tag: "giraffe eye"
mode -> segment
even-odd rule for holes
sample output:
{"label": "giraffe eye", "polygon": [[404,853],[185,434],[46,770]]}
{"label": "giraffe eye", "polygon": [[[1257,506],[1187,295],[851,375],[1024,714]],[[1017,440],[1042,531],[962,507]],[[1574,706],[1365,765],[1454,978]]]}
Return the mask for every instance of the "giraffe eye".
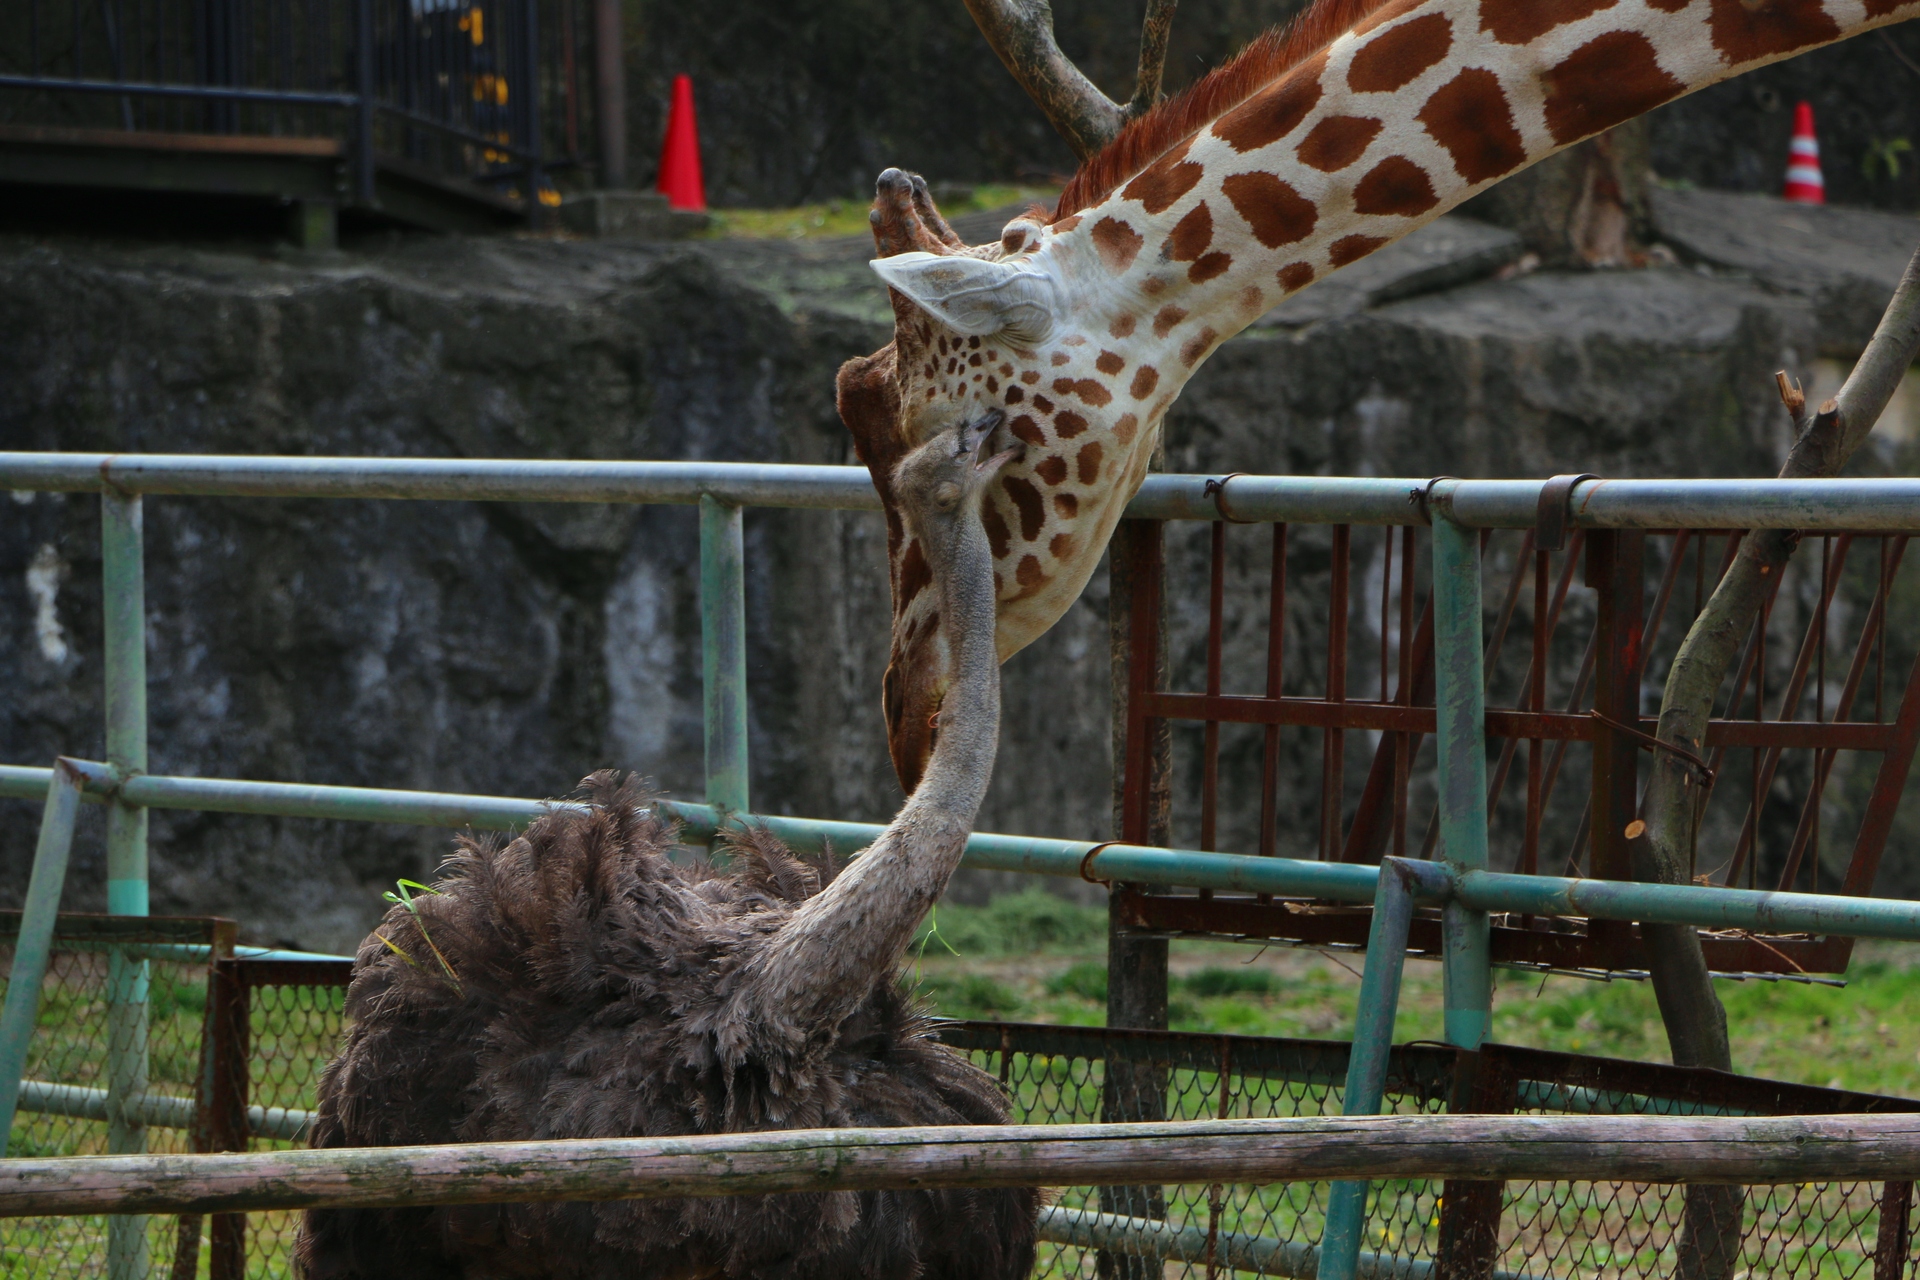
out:
{"label": "giraffe eye", "polygon": [[933,496],[933,502],[936,509],[944,511],[953,509],[957,503],[960,496],[960,488],[957,484],[950,482],[945,482],[935,489]]}

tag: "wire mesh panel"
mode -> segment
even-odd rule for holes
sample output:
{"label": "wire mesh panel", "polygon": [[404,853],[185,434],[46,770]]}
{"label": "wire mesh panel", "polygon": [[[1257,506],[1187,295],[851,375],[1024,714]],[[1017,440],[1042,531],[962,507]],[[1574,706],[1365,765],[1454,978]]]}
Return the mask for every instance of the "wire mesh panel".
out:
{"label": "wire mesh panel", "polygon": [[[1158,1114],[1169,1120],[1340,1115],[1348,1051],[1345,1043],[993,1023],[954,1023],[943,1029],[943,1038],[1001,1079],[1010,1093],[1015,1123],[1090,1123],[1108,1119],[1107,1087],[1122,1062],[1135,1089],[1144,1075],[1158,1085]],[[1042,1244],[1036,1275],[1051,1277],[1137,1274],[1210,1276],[1227,1272],[1309,1276],[1326,1215],[1327,1185],[1322,1182],[1262,1185],[1192,1184],[1155,1188],[1072,1188],[1061,1191],[1047,1212],[1053,1240]],[[1422,1178],[1376,1184],[1372,1196],[1368,1251],[1432,1265],[1439,1226],[1439,1184]],[[1410,1046],[1394,1051],[1383,1110],[1393,1114],[1436,1113],[1445,1110],[1455,1072],[1455,1051],[1431,1046]],[[1155,1235],[1167,1247],[1142,1271],[1140,1258],[1058,1241],[1060,1236],[1097,1226],[1093,1214],[1158,1219],[1171,1229]]]}
{"label": "wire mesh panel", "polygon": [[[1359,1274],[1372,1277],[1621,1280],[1678,1275],[1913,1280],[1914,1205],[1911,1184],[1815,1184],[1720,1188],[1563,1181],[1496,1184],[1400,1178],[1370,1186]],[[224,960],[213,965],[175,945],[148,945],[149,1068],[149,1150],[264,1150],[303,1145],[320,1075],[339,1044],[350,961]],[[1155,1116],[1181,1120],[1339,1115],[1350,1046],[1340,1042],[984,1022],[942,1023],[941,1037],[1003,1083],[1017,1124],[1093,1123]],[[1326,1183],[1059,1188],[1044,1213],[1037,1277],[1313,1276],[1329,1197]],[[1602,1114],[1759,1115],[1920,1110],[1920,1102],[1641,1063],[1496,1046],[1473,1052],[1417,1043],[1393,1050],[1382,1110],[1398,1114],[1452,1111]],[[13,1128],[14,1153],[75,1154],[108,1149],[103,1093],[113,966],[101,942],[63,940],[52,968],[27,1078],[79,1091],[35,1093]],[[292,1277],[294,1212],[146,1221],[150,1273],[224,1280]],[[0,1220],[0,1252],[8,1278],[104,1274],[105,1219]],[[123,955],[154,937],[116,939]]]}
{"label": "wire mesh panel", "polygon": [[[178,1152],[200,1149],[195,1140],[210,957],[231,945],[232,925],[226,921],[61,915],[56,930],[7,1149],[8,1156],[69,1156],[131,1151]],[[180,1249],[192,1260],[201,1251],[197,1221],[158,1216],[125,1220],[116,1228],[104,1217],[0,1219],[0,1254],[8,1280],[105,1275],[110,1243],[123,1257],[144,1254],[157,1272],[169,1268]],[[0,913],[0,964],[10,978],[19,912]]]}

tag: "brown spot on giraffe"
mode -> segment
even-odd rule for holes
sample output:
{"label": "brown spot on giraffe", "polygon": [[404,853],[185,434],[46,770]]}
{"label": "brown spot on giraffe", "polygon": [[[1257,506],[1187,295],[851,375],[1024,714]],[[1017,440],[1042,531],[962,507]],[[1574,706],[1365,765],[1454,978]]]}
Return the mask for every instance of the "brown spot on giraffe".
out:
{"label": "brown spot on giraffe", "polygon": [[1134,333],[1137,323],[1137,319],[1132,313],[1123,313],[1112,320],[1109,326],[1109,334],[1116,339],[1123,339],[1130,336]]}
{"label": "brown spot on giraffe", "polygon": [[1045,445],[1047,441],[1045,433],[1033,417],[1025,413],[1015,417],[1009,424],[1010,432],[1025,443],[1037,447]]}
{"label": "brown spot on giraffe", "polygon": [[1018,512],[1023,540],[1031,543],[1037,536],[1045,522],[1045,504],[1039,489],[1030,481],[1019,475],[1005,475],[1002,479],[1002,487],[1013,501]]}
{"label": "brown spot on giraffe", "polygon": [[903,609],[925,588],[932,583],[931,571],[918,539],[912,539],[908,544],[901,558],[898,589],[900,601],[899,608]]}
{"label": "brown spot on giraffe", "polygon": [[1392,92],[1405,86],[1445,57],[1451,46],[1451,24],[1443,13],[1430,13],[1390,28],[1363,45],[1353,57],[1347,71],[1348,86],[1357,92]]}
{"label": "brown spot on giraffe", "polygon": [[1037,371],[1030,369],[1023,371],[1020,375],[1021,381],[1029,385],[1035,384],[1039,381],[1040,375]]}
{"label": "brown spot on giraffe", "polygon": [[989,374],[985,379],[985,387],[989,394],[998,394],[1000,390],[1000,384],[997,378]]}
{"label": "brown spot on giraffe", "polygon": [[969,357],[968,366],[978,368],[983,364],[983,357],[980,353],[976,352]]}
{"label": "brown spot on giraffe", "polygon": [[1320,77],[1326,63],[1326,54],[1322,52],[1301,63],[1279,83],[1262,90],[1214,122],[1211,128],[1213,134],[1241,153],[1269,145],[1292,132],[1321,99]]}
{"label": "brown spot on giraffe", "polygon": [[1739,0],[1712,0],[1709,23],[1713,43],[1730,61],[1738,63],[1787,53],[1838,38],[1841,29],[1818,0],[1760,0],[1752,5]]}
{"label": "brown spot on giraffe", "polygon": [[1041,563],[1035,555],[1029,554],[1023,556],[1016,567],[1015,576],[1017,581],[1023,588],[1030,590],[1044,583],[1047,579]]}
{"label": "brown spot on giraffe", "polygon": [[1382,121],[1373,118],[1341,115],[1325,117],[1315,126],[1295,149],[1295,154],[1302,163],[1323,172],[1333,173],[1345,168],[1355,162],[1382,129]]}
{"label": "brown spot on giraffe", "polygon": [[[1866,15],[1870,18],[1886,15],[1905,5],[1909,0],[1866,0],[1865,7]],[[1650,3],[1658,3],[1658,0],[1649,0]]]}
{"label": "brown spot on giraffe", "polygon": [[[1055,513],[1063,519],[1072,519],[1077,517],[1078,511],[1078,498],[1073,493],[1057,493],[1052,498]],[[1061,459],[1063,471],[1065,464]]]}
{"label": "brown spot on giraffe", "polygon": [[1051,357],[1051,362],[1052,366],[1057,367],[1063,366],[1070,362],[1071,357],[1068,353],[1062,352],[1054,352]]}
{"label": "brown spot on giraffe", "polygon": [[967,346],[969,350],[978,350],[981,345],[981,338],[977,335],[970,335],[967,340]]}
{"label": "brown spot on giraffe", "polygon": [[1058,455],[1050,455],[1034,468],[1036,474],[1050,487],[1057,487],[1065,481],[1068,473],[1068,467],[1064,458]]}
{"label": "brown spot on giraffe", "polygon": [[1081,415],[1070,410],[1063,409],[1054,418],[1055,433],[1061,439],[1071,439],[1086,431],[1089,421]]}
{"label": "brown spot on giraffe", "polygon": [[1126,198],[1139,201],[1149,214],[1157,215],[1169,208],[1196,185],[1205,172],[1203,166],[1185,161],[1185,155],[1191,142],[1190,138],[1169,151],[1144,170],[1125,187],[1122,194]]}
{"label": "brown spot on giraffe", "polygon": [[1102,264],[1111,272],[1117,275],[1126,271],[1132,264],[1144,243],[1144,239],[1131,225],[1112,217],[1104,217],[1093,226],[1091,236]]}
{"label": "brown spot on giraffe", "polygon": [[1640,115],[1680,94],[1686,86],[1659,67],[1654,45],[1638,32],[1618,31],[1595,37],[1542,76],[1547,91],[1543,110],[1550,131],[1557,143],[1570,143]]}
{"label": "brown spot on giraffe", "polygon": [[1314,205],[1274,174],[1262,172],[1229,175],[1222,183],[1222,190],[1262,245],[1271,248],[1297,242],[1310,234],[1317,223],[1317,211]]}
{"label": "brown spot on giraffe", "polygon": [[1219,336],[1212,327],[1205,327],[1181,346],[1180,355],[1185,364],[1192,367],[1210,351]]}
{"label": "brown spot on giraffe", "polygon": [[1115,421],[1112,431],[1116,440],[1123,446],[1130,444],[1138,430],[1138,417],[1134,414],[1128,412]]}
{"label": "brown spot on giraffe", "polygon": [[1299,290],[1312,283],[1315,277],[1315,271],[1310,264],[1303,262],[1295,262],[1280,268],[1276,274],[1277,281],[1283,290],[1289,293]]}
{"label": "brown spot on giraffe", "polygon": [[1199,257],[1211,244],[1213,229],[1212,214],[1203,200],[1179,220],[1168,235],[1161,248],[1162,260],[1190,262]]}
{"label": "brown spot on giraffe", "polygon": [[1232,256],[1224,252],[1217,251],[1201,255],[1188,270],[1188,277],[1191,283],[1203,283],[1224,274],[1232,266]]}
{"label": "brown spot on giraffe", "polygon": [[1480,30],[1502,43],[1512,45],[1528,44],[1554,28],[1586,17],[1617,4],[1619,0],[1480,0]]}
{"label": "brown spot on giraffe", "polygon": [[1050,399],[1044,395],[1036,394],[1033,399],[1033,406],[1040,413],[1051,415],[1056,407]]}
{"label": "brown spot on giraffe", "polygon": [[1098,480],[1104,456],[1103,446],[1097,440],[1083,446],[1076,457],[1076,466],[1077,478],[1082,485],[1091,485]]}
{"label": "brown spot on giraffe", "polygon": [[1341,267],[1368,255],[1388,242],[1386,238],[1361,235],[1350,235],[1334,242],[1328,250],[1332,266]]}
{"label": "brown spot on giraffe", "polygon": [[1003,560],[1010,550],[1011,534],[997,503],[990,500],[983,503],[982,512],[983,525],[987,534],[991,551],[995,560]]}
{"label": "brown spot on giraffe", "polygon": [[1122,371],[1126,364],[1125,358],[1114,352],[1103,350],[1096,359],[1096,367],[1102,374],[1115,375]]}
{"label": "brown spot on giraffe", "polygon": [[1060,378],[1054,381],[1053,390],[1060,395],[1074,395],[1086,403],[1095,407],[1103,406],[1111,401],[1113,395],[1103,384],[1092,378],[1075,380]]}
{"label": "brown spot on giraffe", "polygon": [[1186,310],[1175,305],[1169,304],[1160,309],[1154,317],[1153,330],[1156,337],[1164,338],[1189,314]]}
{"label": "brown spot on giraffe", "polygon": [[1048,548],[1049,552],[1056,561],[1065,561],[1071,559],[1076,546],[1076,541],[1071,534],[1061,533],[1056,535],[1049,541]]}
{"label": "brown spot on giraffe", "polygon": [[1052,224],[1052,229],[1056,234],[1063,235],[1068,233],[1078,226],[1082,217],[1077,213]]}
{"label": "brown spot on giraffe", "polygon": [[1402,156],[1391,156],[1380,162],[1354,188],[1354,206],[1357,213],[1384,216],[1416,216],[1434,207],[1439,201],[1426,171]]}
{"label": "brown spot on giraffe", "polygon": [[1145,400],[1150,396],[1157,385],[1159,376],[1154,366],[1143,364],[1137,369],[1129,387],[1129,395],[1136,400]]}
{"label": "brown spot on giraffe", "polygon": [[1255,311],[1264,309],[1265,297],[1263,290],[1257,285],[1250,285],[1240,290],[1239,301],[1243,310]]}
{"label": "brown spot on giraffe", "polygon": [[1009,406],[1021,403],[1025,397],[1025,393],[1021,387],[1009,384],[1005,389],[1003,399]]}
{"label": "brown spot on giraffe", "polygon": [[1003,378],[1011,379],[1014,375],[1015,371],[1011,364],[1002,363],[999,368],[999,372]]}
{"label": "brown spot on giraffe", "polygon": [[1434,93],[1416,116],[1431,136],[1450,153],[1456,170],[1468,183],[1477,183],[1510,172],[1526,161],[1525,145],[1514,123],[1508,100],[1494,73],[1483,69],[1466,69]]}

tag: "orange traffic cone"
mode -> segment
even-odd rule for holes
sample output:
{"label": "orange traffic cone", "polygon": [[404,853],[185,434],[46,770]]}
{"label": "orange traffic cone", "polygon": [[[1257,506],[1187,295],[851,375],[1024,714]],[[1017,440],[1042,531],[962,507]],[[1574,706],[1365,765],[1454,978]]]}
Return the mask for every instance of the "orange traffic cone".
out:
{"label": "orange traffic cone", "polygon": [[1783,197],[1790,201],[1813,204],[1824,204],[1824,181],[1819,159],[1818,145],[1814,129],[1813,112],[1810,103],[1803,101],[1797,104]]}
{"label": "orange traffic cone", "polygon": [[705,211],[706,203],[700,160],[691,77],[679,74],[675,79],[657,187],[667,197],[670,208],[680,210]]}

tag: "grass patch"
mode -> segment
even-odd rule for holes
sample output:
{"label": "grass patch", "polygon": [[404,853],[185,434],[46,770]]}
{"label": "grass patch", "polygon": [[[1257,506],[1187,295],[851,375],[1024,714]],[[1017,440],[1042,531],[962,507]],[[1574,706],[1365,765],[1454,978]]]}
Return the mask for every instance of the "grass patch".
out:
{"label": "grass patch", "polygon": [[[714,238],[795,239],[868,234],[869,203],[861,201],[837,200],[784,209],[730,209],[713,211],[708,236]],[[940,211],[948,217],[1000,208],[1023,201],[1050,204],[1058,192],[1052,188],[990,184],[958,189],[938,198]]]}
{"label": "grass patch", "polygon": [[1053,953],[1104,948],[1108,917],[1104,908],[1075,904],[1036,886],[1015,894],[1001,896],[985,907],[941,905],[922,926],[914,944],[915,952],[929,958],[944,954],[964,959]]}
{"label": "grass patch", "polygon": [[[1743,1074],[1906,1097],[1920,1097],[1920,958],[1911,948],[1862,946],[1845,987],[1752,981],[1716,983],[1729,1018],[1736,1069]],[[1077,949],[1057,933],[1047,947],[1017,947],[1021,906],[1004,897],[992,909],[940,909],[941,932],[964,942],[957,957],[929,947],[921,966],[923,986],[941,1014],[958,1017],[992,1016],[1075,1025],[1101,1025],[1105,1017],[1104,912],[1062,904],[1084,922]],[[1257,956],[1231,943],[1174,942],[1168,1020],[1175,1031],[1345,1040],[1352,1034],[1361,958],[1274,949]],[[1507,1044],[1655,1062],[1669,1061],[1666,1039],[1650,984],[1497,972],[1492,1039]],[[1441,1039],[1443,988],[1438,964],[1408,963],[1394,1040]],[[997,989],[989,999],[962,981],[969,974],[987,977]],[[989,1006],[1019,1013],[983,1013]]]}

